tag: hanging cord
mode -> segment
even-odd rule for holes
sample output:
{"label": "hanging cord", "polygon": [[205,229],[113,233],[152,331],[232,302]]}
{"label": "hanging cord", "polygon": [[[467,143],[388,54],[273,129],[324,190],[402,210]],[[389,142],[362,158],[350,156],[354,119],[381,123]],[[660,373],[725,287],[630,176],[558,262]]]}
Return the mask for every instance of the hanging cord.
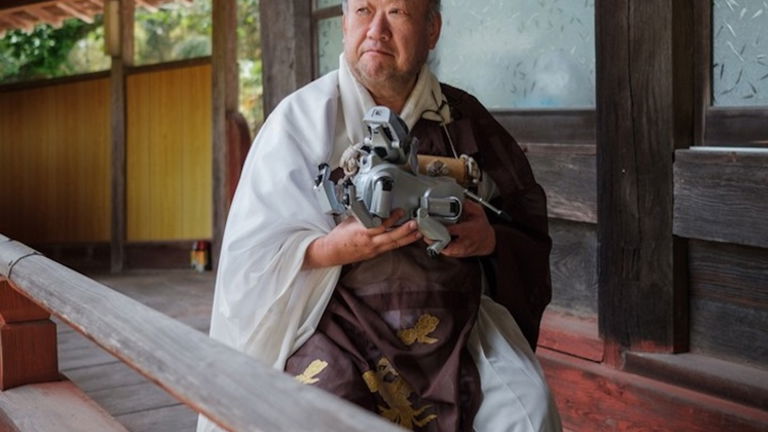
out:
{"label": "hanging cord", "polygon": [[440,112],[447,106],[447,101],[444,99],[439,103],[434,91],[431,94],[436,107],[435,109],[427,109],[421,112],[420,118],[423,118],[425,114],[433,114],[441,119],[440,124],[451,148],[451,150],[455,159],[459,159],[459,156],[457,152],[451,136],[447,128],[446,124],[446,120]]}

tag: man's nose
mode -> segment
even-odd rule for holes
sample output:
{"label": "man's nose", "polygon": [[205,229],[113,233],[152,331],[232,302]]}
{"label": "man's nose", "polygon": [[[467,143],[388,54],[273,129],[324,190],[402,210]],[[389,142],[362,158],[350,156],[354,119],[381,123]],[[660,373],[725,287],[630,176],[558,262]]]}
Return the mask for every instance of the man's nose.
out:
{"label": "man's nose", "polygon": [[391,37],[391,32],[389,24],[385,11],[380,11],[375,13],[370,23],[367,35],[368,38],[376,40],[389,40]]}

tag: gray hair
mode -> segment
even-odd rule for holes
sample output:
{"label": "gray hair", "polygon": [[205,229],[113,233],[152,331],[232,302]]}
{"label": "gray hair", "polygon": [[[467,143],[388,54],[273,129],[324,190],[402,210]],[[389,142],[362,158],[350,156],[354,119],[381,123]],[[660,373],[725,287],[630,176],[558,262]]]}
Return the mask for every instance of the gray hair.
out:
{"label": "gray hair", "polygon": [[[440,13],[441,7],[441,0],[429,0],[429,9],[428,18],[430,21],[436,16]],[[342,9],[345,14],[348,8],[348,0],[342,0]]]}

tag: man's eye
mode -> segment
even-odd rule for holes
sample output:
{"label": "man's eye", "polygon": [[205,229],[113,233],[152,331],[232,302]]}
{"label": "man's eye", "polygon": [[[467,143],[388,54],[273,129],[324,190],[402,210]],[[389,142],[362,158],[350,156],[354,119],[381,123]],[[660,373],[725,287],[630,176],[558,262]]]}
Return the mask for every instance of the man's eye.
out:
{"label": "man's eye", "polygon": [[359,8],[356,10],[356,14],[359,15],[368,15],[370,12],[371,11],[367,8]]}
{"label": "man's eye", "polygon": [[390,10],[389,13],[395,15],[404,15],[405,13],[404,9],[394,8]]}

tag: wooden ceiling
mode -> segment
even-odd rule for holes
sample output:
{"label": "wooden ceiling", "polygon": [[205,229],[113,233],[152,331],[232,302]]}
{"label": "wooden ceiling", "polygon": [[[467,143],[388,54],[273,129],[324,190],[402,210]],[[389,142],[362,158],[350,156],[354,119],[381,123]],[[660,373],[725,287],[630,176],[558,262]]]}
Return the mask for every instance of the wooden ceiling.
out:
{"label": "wooden ceiling", "polygon": [[[56,27],[61,26],[64,20],[72,18],[79,19],[86,22],[92,22],[95,15],[102,14],[104,9],[104,0],[0,0],[0,38],[9,30],[18,29],[30,32],[36,25],[46,23]],[[150,10],[156,9],[160,4],[166,3],[173,0],[134,0],[136,6],[146,8]]]}

